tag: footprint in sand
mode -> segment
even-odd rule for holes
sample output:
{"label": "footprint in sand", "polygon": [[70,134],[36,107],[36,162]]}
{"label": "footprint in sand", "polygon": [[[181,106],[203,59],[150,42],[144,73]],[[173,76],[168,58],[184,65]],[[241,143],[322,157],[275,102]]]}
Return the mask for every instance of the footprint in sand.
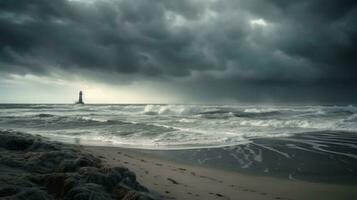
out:
{"label": "footprint in sand", "polygon": [[177,181],[171,178],[167,178],[167,180],[174,184],[179,184]]}
{"label": "footprint in sand", "polygon": [[[246,188],[243,186],[238,186],[238,188],[245,192],[250,192],[254,193],[258,191],[252,189]],[[264,193],[265,195],[267,194],[265,193]],[[262,194],[261,192],[260,194]]]}
{"label": "footprint in sand", "polygon": [[214,193],[210,192],[209,194],[222,198],[225,197],[223,194],[218,193]]}
{"label": "footprint in sand", "polygon": [[154,164],[158,166],[163,166],[163,164],[157,163]]}
{"label": "footprint in sand", "polygon": [[214,194],[219,197],[223,197],[223,195],[218,193]]}

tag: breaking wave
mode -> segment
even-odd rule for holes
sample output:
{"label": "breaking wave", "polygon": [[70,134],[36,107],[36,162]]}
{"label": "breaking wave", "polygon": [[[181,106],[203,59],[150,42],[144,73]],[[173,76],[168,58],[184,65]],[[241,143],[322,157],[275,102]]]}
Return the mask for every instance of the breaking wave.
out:
{"label": "breaking wave", "polygon": [[152,149],[171,149],[227,146],[250,142],[252,138],[288,136],[306,132],[331,131],[344,131],[357,132],[357,109],[353,106],[251,106],[229,105],[86,105],[82,106],[78,105],[0,105],[0,128],[20,130],[36,134],[41,134],[62,141],[96,145],[111,145]]}

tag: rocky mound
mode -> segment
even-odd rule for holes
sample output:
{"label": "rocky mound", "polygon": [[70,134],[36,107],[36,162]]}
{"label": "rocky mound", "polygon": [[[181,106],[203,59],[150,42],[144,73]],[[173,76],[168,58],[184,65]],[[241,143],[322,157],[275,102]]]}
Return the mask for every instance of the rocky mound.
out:
{"label": "rocky mound", "polygon": [[6,131],[0,131],[0,199],[19,200],[50,200],[54,199],[75,200],[107,200],[111,199],[142,200],[152,199],[147,189],[139,184],[134,173],[125,168],[114,167],[116,168],[105,167],[102,163],[101,160],[89,154],[83,153],[77,148],[73,146],[60,143],[46,141],[44,138],[21,133]]}

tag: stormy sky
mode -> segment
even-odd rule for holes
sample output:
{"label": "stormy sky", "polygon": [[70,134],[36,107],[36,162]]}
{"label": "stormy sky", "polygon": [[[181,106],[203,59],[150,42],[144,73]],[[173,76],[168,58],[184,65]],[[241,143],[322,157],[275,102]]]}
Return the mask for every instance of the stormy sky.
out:
{"label": "stormy sky", "polygon": [[87,102],[94,103],[263,103],[357,103],[357,1],[351,0],[162,0],[0,0],[0,102],[39,103],[72,103],[79,90],[84,90]]}

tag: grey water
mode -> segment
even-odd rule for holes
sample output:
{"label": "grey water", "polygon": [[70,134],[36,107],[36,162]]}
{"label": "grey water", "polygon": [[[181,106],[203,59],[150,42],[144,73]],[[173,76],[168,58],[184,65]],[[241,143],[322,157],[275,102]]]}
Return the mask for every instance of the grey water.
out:
{"label": "grey water", "polygon": [[250,106],[232,105],[45,105],[26,105],[4,104],[0,106],[0,127],[4,129],[13,129],[46,136],[58,140],[66,142],[78,142],[82,144],[129,147],[149,149],[184,149],[231,146],[248,143],[253,139],[258,138],[290,136],[306,132],[339,131],[357,132],[357,108],[353,106],[260,106],[254,105]]}

